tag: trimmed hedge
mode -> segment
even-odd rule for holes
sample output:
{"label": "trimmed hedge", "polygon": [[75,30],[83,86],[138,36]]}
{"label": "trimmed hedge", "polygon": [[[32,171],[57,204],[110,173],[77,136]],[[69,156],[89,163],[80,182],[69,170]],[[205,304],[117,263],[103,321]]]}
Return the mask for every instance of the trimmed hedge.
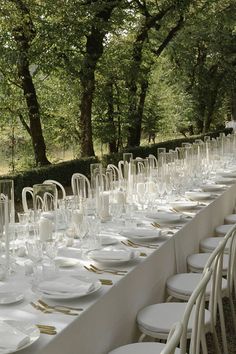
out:
{"label": "trimmed hedge", "polygon": [[56,180],[65,186],[71,186],[71,178],[72,174],[77,172],[90,176],[90,164],[98,162],[98,158],[94,157],[79,159],[68,161],[54,165],[50,165],[26,171],[13,175],[4,176],[0,176],[0,179],[10,178],[14,180],[15,200],[20,202],[22,189],[27,186],[31,187],[35,184],[41,183],[47,179],[52,179]]}
{"label": "trimmed hedge", "polygon": [[185,138],[180,138],[166,141],[155,144],[153,144],[150,146],[145,146],[135,147],[123,150],[123,152],[106,155],[103,156],[102,162],[104,166],[108,165],[110,163],[116,164],[117,166],[118,161],[122,160],[123,158],[123,154],[124,152],[128,152],[133,153],[134,158],[139,157],[144,158],[151,154],[156,156],[157,154],[157,148],[160,148],[165,147],[168,151],[172,149],[173,150],[177,147],[179,147],[185,142],[193,143],[196,139],[204,139],[204,136],[210,136],[211,138],[215,138],[219,136],[220,133],[224,133],[227,135],[231,133],[232,132],[232,128],[226,128],[226,129],[219,131],[214,132],[203,135],[198,135],[192,136]]}
{"label": "trimmed hedge", "polygon": [[[96,157],[88,157],[90,158],[77,159],[53,165],[50,165],[22,172],[14,175],[0,176],[0,179],[6,179],[10,178],[14,180],[15,198],[16,201],[21,201],[21,193],[23,188],[27,186],[32,186],[35,184],[41,183],[47,179],[52,179],[56,180],[66,187],[71,185],[71,175],[78,172],[90,177],[90,164],[98,162],[100,160]],[[199,135],[185,138],[176,139],[158,143],[150,146],[144,146],[126,149],[122,152],[103,156],[101,160],[102,164],[105,166],[110,163],[117,165],[118,161],[123,159],[123,152],[132,152],[134,156],[146,157],[150,154],[157,155],[157,148],[162,147],[166,147],[167,151],[181,145],[184,142],[193,142],[197,139],[203,139],[205,135]],[[228,134],[232,132],[231,128],[208,134],[205,134],[215,139],[221,132]]]}

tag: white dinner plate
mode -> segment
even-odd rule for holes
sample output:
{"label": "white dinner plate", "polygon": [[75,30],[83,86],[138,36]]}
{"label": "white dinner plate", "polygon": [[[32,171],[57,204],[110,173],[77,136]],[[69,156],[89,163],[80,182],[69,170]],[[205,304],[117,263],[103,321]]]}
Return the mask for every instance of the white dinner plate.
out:
{"label": "white dinner plate", "polygon": [[104,235],[102,235],[100,236],[101,244],[102,246],[106,246],[113,245],[119,242],[118,241],[118,240],[113,237],[108,236]]}
{"label": "white dinner plate", "polygon": [[10,325],[14,327],[21,332],[29,337],[29,341],[25,344],[12,351],[11,349],[3,348],[5,349],[0,348],[0,354],[2,353],[7,354],[14,353],[28,347],[34,343],[40,336],[40,331],[37,326],[27,322],[12,320],[6,320],[2,321],[5,322]]}
{"label": "white dinner plate", "polygon": [[171,212],[159,211],[161,212],[150,212],[145,215],[148,218],[156,221],[159,223],[166,224],[177,223],[183,221],[183,215],[179,213],[175,213]]}
{"label": "white dinner plate", "polygon": [[236,178],[236,171],[235,170],[233,171],[225,172],[221,173],[222,178],[223,177]]}
{"label": "white dinner plate", "polygon": [[155,229],[155,230],[143,228],[139,227],[140,228],[132,228],[125,230],[121,231],[120,234],[121,235],[130,239],[141,241],[146,241],[155,240],[159,237],[161,236],[161,230]]}
{"label": "white dinner plate", "polygon": [[88,257],[101,264],[111,266],[116,265],[120,265],[126,263],[128,263],[135,260],[139,257],[140,253],[139,251],[129,250],[124,249],[106,248],[102,248],[104,249],[90,251],[87,253]]}
{"label": "white dinner plate", "polygon": [[205,192],[215,192],[224,190],[226,186],[223,184],[208,184],[201,186],[201,189]]}
{"label": "white dinner plate", "polygon": [[231,178],[221,177],[223,178],[219,178],[214,182],[217,184],[223,184],[227,185],[236,183],[236,178]]}
{"label": "white dinner plate", "polygon": [[0,305],[4,305],[11,304],[21,301],[22,299],[23,301],[24,295],[22,292],[14,291],[4,291],[0,290]]}
{"label": "white dinner plate", "polygon": [[205,192],[200,192],[192,191],[188,191],[190,192],[185,192],[185,196],[191,200],[198,201],[207,200],[212,198],[212,197],[211,193]]}
{"label": "white dinner plate", "polygon": [[82,297],[87,296],[97,291],[101,288],[102,285],[100,281],[98,280],[93,279],[92,276],[90,279],[88,276],[76,275],[72,275],[72,277],[78,279],[78,281],[80,281],[90,283],[93,285],[89,291],[85,291],[83,294],[80,290],[80,292],[64,292],[49,291],[39,289],[40,283],[38,284],[33,284],[32,289],[33,291],[39,295],[43,296],[45,298],[61,300],[66,299],[73,299]]}
{"label": "white dinner plate", "polygon": [[59,267],[71,267],[76,266],[80,264],[80,261],[78,259],[67,257],[56,257],[55,260],[56,265]]}
{"label": "white dinner plate", "polygon": [[198,202],[190,201],[176,201],[178,202],[174,202],[170,204],[172,208],[173,208],[179,211],[184,211],[191,210],[195,209],[198,205]]}

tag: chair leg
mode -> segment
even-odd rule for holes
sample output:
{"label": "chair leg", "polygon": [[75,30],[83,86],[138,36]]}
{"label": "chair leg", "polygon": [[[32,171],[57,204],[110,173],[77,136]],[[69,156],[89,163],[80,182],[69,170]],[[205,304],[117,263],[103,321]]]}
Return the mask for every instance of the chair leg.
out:
{"label": "chair leg", "polygon": [[170,296],[167,297],[166,302],[170,302],[173,298],[174,297],[170,295]]}
{"label": "chair leg", "polygon": [[219,299],[218,301],[218,305],[220,321],[221,332],[223,348],[224,352],[224,354],[229,354],[227,345],[226,332],[224,316],[223,310],[222,299]]}
{"label": "chair leg", "polygon": [[214,343],[215,348],[216,352],[216,354],[222,354],[222,353],[219,343],[215,328],[213,325],[212,331]]}
{"label": "chair leg", "polygon": [[208,354],[208,352],[206,340],[206,336],[204,332],[201,334],[201,342],[202,354]]}
{"label": "chair leg", "polygon": [[146,334],[142,333],[140,337],[139,338],[138,342],[142,342],[146,336]]}

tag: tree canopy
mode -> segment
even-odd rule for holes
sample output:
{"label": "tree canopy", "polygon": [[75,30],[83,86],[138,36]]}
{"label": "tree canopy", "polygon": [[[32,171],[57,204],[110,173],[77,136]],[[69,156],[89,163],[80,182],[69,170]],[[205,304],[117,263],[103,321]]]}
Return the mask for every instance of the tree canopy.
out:
{"label": "tree canopy", "polygon": [[157,134],[190,134],[206,132],[224,125],[225,120],[236,119],[236,4],[234,0],[68,0],[12,0],[8,1],[2,0],[0,8],[0,83],[0,123],[2,135],[2,151],[8,150],[8,154],[15,149],[21,158],[17,163],[21,168],[24,164],[41,166],[53,162],[53,151],[59,149],[73,146],[76,156],[92,156],[95,152],[95,144],[106,144],[110,152],[116,152],[127,146],[138,146],[143,138],[154,139]]}

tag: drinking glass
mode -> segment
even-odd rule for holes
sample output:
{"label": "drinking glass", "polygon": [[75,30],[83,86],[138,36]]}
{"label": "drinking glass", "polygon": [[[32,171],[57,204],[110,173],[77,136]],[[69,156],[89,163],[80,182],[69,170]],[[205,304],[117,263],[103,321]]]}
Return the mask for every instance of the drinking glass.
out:
{"label": "drinking glass", "polygon": [[14,196],[14,181],[10,179],[2,179],[4,180],[0,180],[0,195],[2,195],[7,196],[9,204],[8,213],[9,211],[10,219],[10,223],[13,224],[14,224],[15,220],[15,215]]}
{"label": "drinking glass", "polygon": [[9,216],[9,204],[8,197],[2,194],[0,198],[0,279],[2,279],[9,274],[10,266],[10,244],[9,225],[9,221],[10,223]]}

